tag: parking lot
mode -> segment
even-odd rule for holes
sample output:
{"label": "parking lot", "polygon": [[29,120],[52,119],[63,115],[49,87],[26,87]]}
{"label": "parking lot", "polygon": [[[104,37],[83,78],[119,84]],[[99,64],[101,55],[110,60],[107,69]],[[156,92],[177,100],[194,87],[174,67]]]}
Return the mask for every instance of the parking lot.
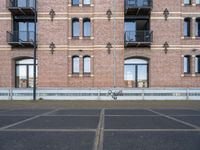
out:
{"label": "parking lot", "polygon": [[3,107],[0,111],[0,150],[200,150],[200,109],[194,108],[186,109],[188,108],[180,109],[134,109],[69,109],[59,108],[37,109],[16,109],[10,108],[4,109]]}

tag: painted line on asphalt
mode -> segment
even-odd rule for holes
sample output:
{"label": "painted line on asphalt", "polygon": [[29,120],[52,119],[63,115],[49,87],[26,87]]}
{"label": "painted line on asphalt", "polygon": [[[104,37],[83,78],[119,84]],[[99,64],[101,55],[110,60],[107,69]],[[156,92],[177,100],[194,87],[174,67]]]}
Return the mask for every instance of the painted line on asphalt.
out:
{"label": "painted line on asphalt", "polygon": [[174,118],[174,117],[163,114],[158,112],[151,109],[148,110],[151,111],[157,114],[159,114],[159,115],[167,118],[180,123],[185,125],[196,129],[200,129],[200,127],[187,122],[183,121],[179,119]]}
{"label": "painted line on asphalt", "polygon": [[199,132],[200,130],[200,129],[104,129],[105,132]]}
{"label": "painted line on asphalt", "polygon": [[103,150],[103,140],[104,126],[104,119],[105,109],[102,109],[100,115],[98,127],[96,131],[96,134],[94,142],[93,150]]}
{"label": "painted line on asphalt", "polygon": [[40,117],[43,115],[48,115],[48,114],[58,110],[59,108],[52,110],[48,112],[43,113],[39,115],[37,115],[33,117],[20,121],[6,126],[0,128],[0,130],[3,130],[17,125],[27,122]]}
{"label": "painted line on asphalt", "polygon": [[95,116],[93,117],[98,117],[100,115],[41,115],[44,116],[51,116],[49,117],[54,116],[67,116],[78,117],[76,116],[80,117],[82,116],[85,117],[90,117]]}
{"label": "painted line on asphalt", "polygon": [[0,132],[94,132],[97,130],[95,129],[3,129],[5,130],[0,130]]}

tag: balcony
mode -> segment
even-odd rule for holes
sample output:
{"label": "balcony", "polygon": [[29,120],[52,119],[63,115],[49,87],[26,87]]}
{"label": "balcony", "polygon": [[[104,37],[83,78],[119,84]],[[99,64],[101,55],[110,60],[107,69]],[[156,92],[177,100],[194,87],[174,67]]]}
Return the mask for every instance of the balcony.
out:
{"label": "balcony", "polygon": [[13,15],[18,16],[32,16],[36,15],[36,0],[7,0],[7,6],[9,10],[10,10]]}
{"label": "balcony", "polygon": [[125,47],[149,47],[151,44],[153,40],[153,32],[148,30],[138,30],[140,31],[136,30],[138,31],[126,31],[124,37],[125,35],[124,39]]}
{"label": "balcony", "polygon": [[153,4],[152,0],[125,0],[125,14],[130,15],[140,15],[138,16],[150,15],[151,9],[152,11]]}
{"label": "balcony", "polygon": [[13,47],[34,47],[35,42],[34,41],[35,32],[31,31],[15,31],[13,32],[7,32],[7,40],[8,44],[9,44]]}

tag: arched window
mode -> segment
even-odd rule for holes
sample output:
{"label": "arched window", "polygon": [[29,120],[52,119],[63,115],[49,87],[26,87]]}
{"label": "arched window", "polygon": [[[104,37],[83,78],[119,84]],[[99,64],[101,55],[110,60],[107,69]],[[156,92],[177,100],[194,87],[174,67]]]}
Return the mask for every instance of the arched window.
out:
{"label": "arched window", "polygon": [[79,62],[80,62],[79,56],[73,56],[72,59],[72,73],[75,74],[79,74],[80,70]]}
{"label": "arched window", "polygon": [[84,56],[83,59],[83,73],[86,74],[92,73],[91,72],[91,60],[90,56]]}
{"label": "arched window", "polygon": [[88,37],[91,36],[91,26],[90,19],[86,18],[84,19],[83,20],[83,35],[84,37]]}
{"label": "arched window", "polygon": [[72,21],[72,37],[74,37],[75,38],[80,36],[80,26],[79,19],[75,18],[73,18]]}
{"label": "arched window", "polygon": [[184,21],[184,37],[190,37],[191,35],[191,18],[185,18]]}
{"label": "arched window", "polygon": [[200,55],[197,55],[195,58],[195,73],[200,73]]}
{"label": "arched window", "polygon": [[185,74],[189,74],[190,72],[190,59],[191,59],[189,55],[185,55],[187,56],[184,56],[184,72]]}
{"label": "arched window", "polygon": [[72,0],[72,6],[78,6],[80,2],[79,0]]}
{"label": "arched window", "polygon": [[195,31],[196,35],[195,33],[196,37],[200,37],[200,18],[197,18],[196,21],[196,31],[195,29],[196,33]]}
{"label": "arched window", "polygon": [[191,0],[184,0],[184,5],[191,5]]}
{"label": "arched window", "polygon": [[92,0],[83,0],[83,4],[86,5],[90,5],[91,1]]}
{"label": "arched window", "polygon": [[[15,69],[16,73],[15,78],[15,84],[16,88],[32,88],[34,84],[33,82],[34,72],[34,60],[29,58],[25,59],[16,60],[15,65]],[[37,77],[37,66],[36,68],[36,79]]]}
{"label": "arched window", "polygon": [[126,59],[124,62],[124,80],[128,82],[128,86],[130,87],[134,87],[141,88],[148,87],[148,80],[149,82],[148,75],[148,61],[145,59],[136,58],[132,58],[130,59]]}

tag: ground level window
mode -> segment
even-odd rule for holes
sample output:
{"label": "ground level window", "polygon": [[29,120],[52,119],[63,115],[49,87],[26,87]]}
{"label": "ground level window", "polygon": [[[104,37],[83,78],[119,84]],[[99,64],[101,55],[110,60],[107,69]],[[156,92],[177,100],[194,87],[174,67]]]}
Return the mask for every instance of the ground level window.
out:
{"label": "ground level window", "polygon": [[[16,88],[32,88],[34,83],[33,84],[34,70],[33,72],[34,68],[34,60],[32,59],[20,59],[22,60],[17,60],[15,63],[15,68],[16,72],[15,79],[15,84]],[[37,66],[36,68],[36,73],[37,71]],[[37,75],[37,73],[35,74]],[[37,78],[37,76],[35,77]]]}
{"label": "ground level window", "polygon": [[131,87],[143,88],[148,87],[148,61],[144,59],[126,59],[124,63],[124,80],[127,81],[128,86]]}

